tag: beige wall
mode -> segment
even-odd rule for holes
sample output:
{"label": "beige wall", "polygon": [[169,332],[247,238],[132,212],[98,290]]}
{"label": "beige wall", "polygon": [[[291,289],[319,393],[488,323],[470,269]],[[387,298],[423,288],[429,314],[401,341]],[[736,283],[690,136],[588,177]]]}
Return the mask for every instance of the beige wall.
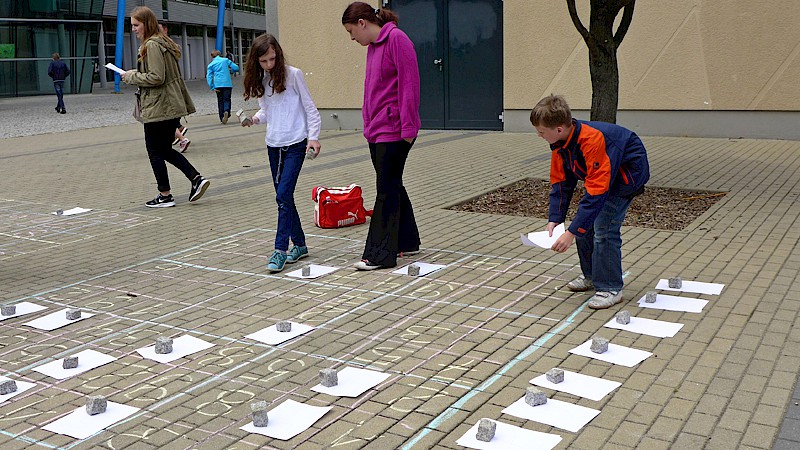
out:
{"label": "beige wall", "polygon": [[[800,77],[800,27],[800,2],[724,0],[671,0],[663,2],[637,2],[631,27],[618,52],[620,71],[620,109],[647,110],[797,110],[800,105],[800,91],[796,88]],[[592,101],[586,47],[572,24],[564,0],[504,0],[505,109],[525,109],[550,92],[564,93],[576,108],[588,109]],[[582,5],[581,18],[588,27],[588,6]]]}
{"label": "beige wall", "polygon": [[[363,95],[364,67],[366,56],[366,48],[352,41],[341,23],[341,17],[350,0],[299,1],[295,0],[278,0],[279,41],[290,64],[303,70],[313,98],[318,108],[361,108]],[[378,1],[367,2],[377,7]]]}
{"label": "beige wall", "polygon": [[[619,51],[620,73],[620,110],[631,110],[796,111],[800,103],[800,2],[770,0],[759,2],[739,0],[672,0],[637,2],[632,25]],[[504,0],[504,109],[528,110],[541,97],[552,92],[565,94],[575,109],[588,109],[592,100],[586,47],[571,22],[564,0]],[[351,41],[341,25],[341,15],[350,0],[303,1],[278,0],[280,41],[292,65],[299,67],[305,72],[314,98],[320,108],[329,109],[361,108],[366,49]],[[588,1],[579,0],[583,22],[588,25]]]}

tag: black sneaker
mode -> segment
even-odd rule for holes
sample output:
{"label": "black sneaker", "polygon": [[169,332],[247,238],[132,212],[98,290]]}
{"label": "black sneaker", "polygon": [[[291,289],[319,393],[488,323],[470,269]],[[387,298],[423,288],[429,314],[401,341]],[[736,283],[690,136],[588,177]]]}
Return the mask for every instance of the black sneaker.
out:
{"label": "black sneaker", "polygon": [[199,175],[192,183],[189,199],[190,202],[196,201],[202,197],[210,184],[210,181]]}
{"label": "black sneaker", "polygon": [[156,208],[171,207],[175,206],[174,197],[170,194],[166,196],[163,196],[159,193],[154,199],[145,203],[146,206],[152,208]]}

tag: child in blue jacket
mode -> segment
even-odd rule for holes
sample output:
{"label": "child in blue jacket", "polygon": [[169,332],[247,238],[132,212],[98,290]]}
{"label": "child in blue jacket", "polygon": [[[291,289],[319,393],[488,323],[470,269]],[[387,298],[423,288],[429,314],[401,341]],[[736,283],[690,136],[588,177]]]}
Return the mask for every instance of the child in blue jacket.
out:
{"label": "child in blue jacket", "polygon": [[562,96],[551,95],[541,100],[532,110],[530,119],[539,136],[547,141],[551,148],[551,185],[548,230],[551,236],[555,227],[563,223],[578,180],[584,181],[585,195],[581,198],[575,217],[564,234],[558,238],[552,247],[554,251],[565,252],[576,240],[582,275],[568,284],[568,289],[577,292],[597,290],[587,305],[593,309],[605,309],[622,302],[622,286],[621,225],[633,198],[642,193],[649,178],[649,165],[645,148],[636,133],[615,124],[572,119],[570,107]]}
{"label": "child in blue jacket", "polygon": [[211,53],[212,59],[207,68],[207,82],[210,88],[216,92],[218,103],[218,111],[221,123],[226,124],[230,116],[231,106],[232,83],[231,74],[239,71],[239,67],[229,59],[221,56],[221,52],[215,49]]}

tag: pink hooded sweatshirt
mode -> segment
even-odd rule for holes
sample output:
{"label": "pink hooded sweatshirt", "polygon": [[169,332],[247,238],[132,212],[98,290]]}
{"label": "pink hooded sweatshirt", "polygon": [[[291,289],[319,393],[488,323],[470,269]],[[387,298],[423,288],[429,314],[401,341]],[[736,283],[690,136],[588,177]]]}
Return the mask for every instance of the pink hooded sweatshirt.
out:
{"label": "pink hooded sweatshirt", "polygon": [[364,124],[364,135],[369,143],[393,142],[417,137],[421,124],[419,113],[420,97],[420,81],[416,55],[413,43],[404,32],[397,28],[396,23],[390,22],[382,26],[377,40],[368,46],[362,112]]}

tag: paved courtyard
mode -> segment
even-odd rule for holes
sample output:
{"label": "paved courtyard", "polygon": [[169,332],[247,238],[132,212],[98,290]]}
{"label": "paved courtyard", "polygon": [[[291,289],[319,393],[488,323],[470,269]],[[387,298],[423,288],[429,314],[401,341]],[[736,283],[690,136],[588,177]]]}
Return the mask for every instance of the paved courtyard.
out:
{"label": "paved courtyard", "polygon": [[[549,160],[546,144],[532,134],[424,130],[412,151],[404,177],[422,234],[422,253],[399,261],[399,267],[416,261],[446,266],[422,278],[384,271],[358,272],[350,267],[361,257],[367,225],[325,231],[313,226],[312,186],[362,185],[368,208],[374,198],[374,176],[364,138],[357,130],[323,131],[321,157],[304,164],[296,195],[312,255],[275,276],[264,269],[273,247],[277,215],[261,129],[218,124],[213,96],[196,84],[192,92],[201,112],[189,118],[191,145],[186,157],[213,183],[201,201],[188,203],[189,182],[169,168],[177,207],[151,210],[142,205],[157,193],[147,159],[141,126],[130,117],[131,96],[106,93],[66,97],[68,115],[55,114],[50,97],[0,100],[2,178],[0,182],[0,302],[37,304],[48,309],[0,321],[0,374],[35,386],[0,404],[0,448],[351,449],[463,448],[455,442],[482,418],[562,437],[556,448],[729,449],[799,448],[800,444],[800,394],[794,389],[800,366],[798,315],[800,142],[644,137],[652,169],[651,185],[730,192],[683,232],[624,227],[625,302],[613,309],[595,312],[586,307],[587,294],[569,293],[563,285],[579,274],[577,255],[521,246],[519,234],[544,229],[547,220],[449,211],[450,205],[525,177],[548,178]],[[601,411],[575,433],[501,412],[522,397],[531,380],[554,367],[622,383],[598,401],[544,388],[549,398]],[[286,441],[240,430],[250,422],[250,403],[266,399],[274,408],[288,400],[331,409],[305,431]],[[42,429],[83,405],[90,394],[138,409],[132,415],[82,440]],[[640,308],[636,301],[665,277],[724,284],[722,295],[680,294],[710,302],[698,313]],[[382,372],[389,377],[354,399],[313,392],[322,368],[359,368]],[[613,343],[653,353],[631,368],[568,352],[598,333]],[[144,357],[136,350],[152,345],[159,336],[199,338],[214,346],[165,364]],[[114,361],[62,381],[33,370],[87,349],[114,357]],[[603,327],[622,308],[637,317],[684,324],[675,337],[661,338]],[[310,332],[274,346],[247,336],[283,320],[314,327]],[[47,332],[24,324],[68,307],[95,315]],[[309,264],[337,267],[331,274],[312,280],[285,275]],[[93,209],[85,214],[58,217],[50,212],[78,207]],[[40,124],[26,132],[26,118]]]}

